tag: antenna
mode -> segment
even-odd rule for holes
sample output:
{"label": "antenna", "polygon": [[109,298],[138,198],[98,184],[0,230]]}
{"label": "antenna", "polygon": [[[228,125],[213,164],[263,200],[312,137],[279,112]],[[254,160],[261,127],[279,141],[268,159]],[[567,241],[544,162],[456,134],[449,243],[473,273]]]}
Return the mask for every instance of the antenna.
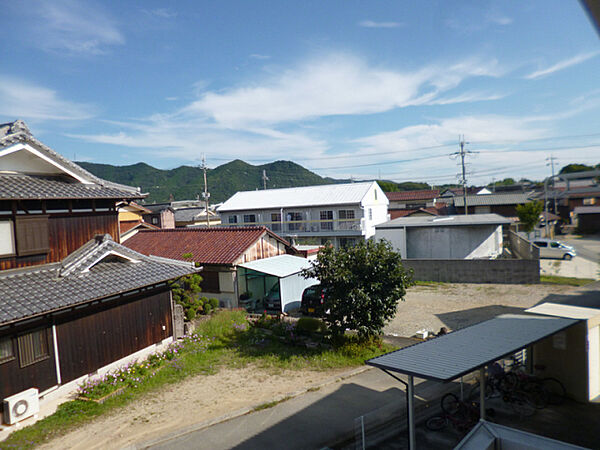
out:
{"label": "antenna", "polygon": [[210,227],[209,208],[209,202],[210,194],[207,187],[207,169],[205,157],[204,152],[202,158],[202,163],[201,167],[203,171],[204,183],[204,191],[202,195],[205,202],[205,207],[206,219],[207,227]]}

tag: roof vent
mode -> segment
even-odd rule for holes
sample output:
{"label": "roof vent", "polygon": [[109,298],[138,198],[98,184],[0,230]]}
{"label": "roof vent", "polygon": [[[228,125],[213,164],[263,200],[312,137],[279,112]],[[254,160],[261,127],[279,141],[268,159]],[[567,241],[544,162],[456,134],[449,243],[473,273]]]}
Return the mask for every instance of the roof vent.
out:
{"label": "roof vent", "polygon": [[455,217],[454,216],[450,216],[448,217],[436,217],[430,220],[432,222],[449,221],[451,221],[455,219]]}

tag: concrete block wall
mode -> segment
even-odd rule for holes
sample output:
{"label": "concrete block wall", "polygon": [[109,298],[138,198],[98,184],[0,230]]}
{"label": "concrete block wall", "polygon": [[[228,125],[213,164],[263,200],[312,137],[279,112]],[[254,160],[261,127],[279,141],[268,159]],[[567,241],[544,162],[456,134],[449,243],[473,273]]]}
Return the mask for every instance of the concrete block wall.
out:
{"label": "concrete block wall", "polygon": [[414,270],[414,280],[426,281],[462,283],[487,283],[510,284],[536,284],[540,282],[540,267],[539,260],[509,259],[486,260],[412,259],[405,259],[401,262],[405,268]]}

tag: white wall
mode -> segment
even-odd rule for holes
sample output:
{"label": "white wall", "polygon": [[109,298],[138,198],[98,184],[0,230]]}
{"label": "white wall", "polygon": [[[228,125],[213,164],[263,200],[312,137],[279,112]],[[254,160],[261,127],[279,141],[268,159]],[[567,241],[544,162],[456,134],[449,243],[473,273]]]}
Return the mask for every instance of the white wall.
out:
{"label": "white wall", "polygon": [[404,260],[406,258],[405,229],[376,229],[375,239],[379,241],[384,239],[390,242],[395,251],[399,252]]}
{"label": "white wall", "polygon": [[[362,224],[362,231],[365,238],[369,238],[375,235],[375,226],[388,221],[388,209],[389,201],[383,190],[382,190],[376,182],[372,186],[361,201],[361,206],[363,210],[362,216],[364,220]],[[372,218],[370,218],[369,211],[370,209],[372,213]]]}

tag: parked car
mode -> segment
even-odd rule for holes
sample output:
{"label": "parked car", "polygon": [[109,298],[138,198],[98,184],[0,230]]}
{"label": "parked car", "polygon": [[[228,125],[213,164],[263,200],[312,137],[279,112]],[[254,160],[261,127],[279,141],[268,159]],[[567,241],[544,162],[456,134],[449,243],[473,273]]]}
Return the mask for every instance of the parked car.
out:
{"label": "parked car", "polygon": [[325,291],[320,284],[315,284],[317,285],[310,286],[303,291],[301,302],[301,306],[300,310],[303,314],[307,315],[311,315],[322,316],[324,312]]}
{"label": "parked car", "polygon": [[540,250],[540,258],[555,258],[559,259],[570,260],[577,255],[574,248],[558,240],[546,238],[537,238],[532,241]]}

